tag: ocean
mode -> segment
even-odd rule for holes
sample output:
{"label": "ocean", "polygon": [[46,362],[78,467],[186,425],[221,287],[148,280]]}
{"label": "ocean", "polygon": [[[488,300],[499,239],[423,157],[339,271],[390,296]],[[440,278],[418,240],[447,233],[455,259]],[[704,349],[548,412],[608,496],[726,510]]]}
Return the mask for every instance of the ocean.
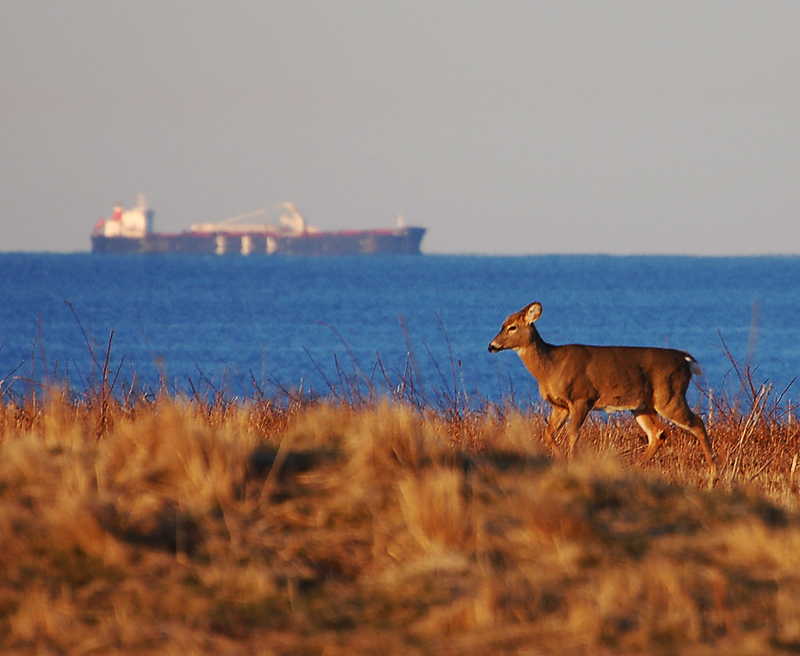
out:
{"label": "ocean", "polygon": [[507,315],[536,300],[544,306],[538,329],[547,342],[668,346],[690,351],[704,369],[701,387],[735,395],[741,388],[731,358],[742,372],[749,365],[755,384],[769,383],[791,403],[798,399],[797,385],[791,385],[800,369],[800,257],[545,256],[508,257],[427,255],[406,257],[302,258],[188,256],[107,256],[87,254],[8,254],[0,255],[0,394],[13,395],[56,378],[81,392],[94,384],[111,343],[110,372],[119,390],[156,391],[162,383],[172,391],[189,394],[221,391],[229,397],[252,396],[254,391],[278,398],[291,390],[331,396],[374,389],[376,394],[393,394],[404,385],[429,401],[453,399],[472,405],[488,402],[536,403],[538,387],[512,351],[491,355],[486,348]]}

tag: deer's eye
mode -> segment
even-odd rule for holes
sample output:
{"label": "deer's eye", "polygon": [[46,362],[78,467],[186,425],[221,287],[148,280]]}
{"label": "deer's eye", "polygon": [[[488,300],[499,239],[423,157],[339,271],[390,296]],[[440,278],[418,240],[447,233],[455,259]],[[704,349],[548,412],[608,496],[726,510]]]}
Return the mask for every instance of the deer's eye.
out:
{"label": "deer's eye", "polygon": [[513,332],[517,330],[517,327],[514,325],[512,325],[507,328],[508,333],[509,332]]}

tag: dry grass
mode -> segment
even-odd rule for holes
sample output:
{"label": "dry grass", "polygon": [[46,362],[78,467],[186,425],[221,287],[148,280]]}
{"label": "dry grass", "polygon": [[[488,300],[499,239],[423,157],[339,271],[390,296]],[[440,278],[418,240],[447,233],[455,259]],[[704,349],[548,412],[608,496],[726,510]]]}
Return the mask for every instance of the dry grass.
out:
{"label": "dry grass", "polygon": [[629,419],[591,419],[583,431],[580,456],[568,465],[551,461],[540,443],[544,415],[489,407],[473,412],[393,402],[351,403],[316,400],[234,402],[164,395],[120,401],[105,393],[79,399],[54,390],[35,399],[3,399],[0,406],[0,647],[6,653],[35,654],[431,654],[794,653],[800,650],[800,517],[797,506],[797,458],[800,434],[794,415],[767,397],[747,404],[713,403],[709,429],[722,471],[717,489],[707,490],[704,460],[691,436],[671,427],[667,444],[646,468],[636,461],[645,438]]}

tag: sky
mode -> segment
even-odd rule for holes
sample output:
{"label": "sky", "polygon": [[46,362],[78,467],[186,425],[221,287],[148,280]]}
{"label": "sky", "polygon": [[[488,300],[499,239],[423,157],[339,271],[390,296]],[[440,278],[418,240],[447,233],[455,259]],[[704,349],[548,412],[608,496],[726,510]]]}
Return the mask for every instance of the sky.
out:
{"label": "sky", "polygon": [[423,252],[512,255],[562,253],[739,255],[800,254],[800,2],[718,0],[657,2],[414,0],[399,2],[354,1],[174,0],[10,0],[0,3],[0,251],[87,251],[96,219],[109,216],[115,201],[131,207],[142,192],[155,212],[156,231],[173,232],[293,200],[308,222],[322,229],[392,227],[399,212],[407,224],[427,226]]}

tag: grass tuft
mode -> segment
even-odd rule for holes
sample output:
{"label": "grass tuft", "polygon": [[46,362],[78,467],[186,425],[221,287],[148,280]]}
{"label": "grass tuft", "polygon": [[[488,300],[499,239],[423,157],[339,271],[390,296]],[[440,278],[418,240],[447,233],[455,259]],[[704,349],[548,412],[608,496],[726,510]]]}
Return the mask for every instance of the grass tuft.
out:
{"label": "grass tuft", "polygon": [[798,506],[800,435],[794,406],[744,373],[744,392],[737,398],[708,396],[707,422],[722,474],[716,489],[706,490],[706,466],[691,435],[670,427],[666,444],[646,467],[639,462],[645,438],[628,417],[591,418],[583,430],[578,457],[569,463],[551,460],[541,441],[546,418],[543,409],[477,403],[459,391],[455,364],[442,394],[429,403],[408,385],[395,395],[382,395],[354,363],[352,377],[341,376],[329,398],[294,392],[268,399],[260,390],[244,400],[231,397],[227,385],[195,387],[189,398],[163,389],[147,395],[117,381],[109,343],[103,358],[93,359],[94,386],[80,393],[65,385],[38,386],[35,394],[4,389],[0,404],[0,647],[10,653],[463,653],[790,653],[800,648],[800,514]]}

